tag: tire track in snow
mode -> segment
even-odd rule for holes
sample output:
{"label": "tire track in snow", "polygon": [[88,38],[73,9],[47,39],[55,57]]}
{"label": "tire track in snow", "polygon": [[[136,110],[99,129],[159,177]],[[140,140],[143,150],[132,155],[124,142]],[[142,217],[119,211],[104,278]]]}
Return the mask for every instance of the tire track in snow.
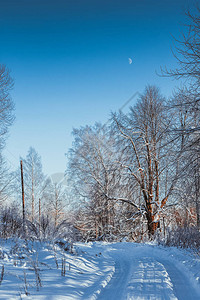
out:
{"label": "tire track in snow", "polygon": [[105,288],[101,290],[100,296],[96,299],[103,300],[126,300],[167,300],[198,300],[199,297],[185,275],[181,273],[179,269],[175,267],[172,261],[161,259],[152,254],[148,256],[138,256],[134,257],[133,255],[127,259],[124,252],[121,254],[114,257],[116,263],[115,266],[115,272],[112,278]]}
{"label": "tire track in snow", "polygon": [[170,277],[173,284],[173,286],[174,292],[178,299],[181,300],[199,300],[200,298],[198,294],[196,293],[195,289],[191,285],[189,280],[178,268],[174,266],[173,262],[166,260],[161,260],[161,263],[163,263]]}
{"label": "tire track in snow", "polygon": [[177,300],[177,298],[173,292],[173,285],[170,278],[168,273],[165,268],[164,265],[152,258],[147,257],[143,257],[136,261],[133,261],[134,268],[132,271],[131,277],[128,284],[127,289],[127,294],[126,299],[142,299],[146,300],[147,299],[165,300],[169,299]]}

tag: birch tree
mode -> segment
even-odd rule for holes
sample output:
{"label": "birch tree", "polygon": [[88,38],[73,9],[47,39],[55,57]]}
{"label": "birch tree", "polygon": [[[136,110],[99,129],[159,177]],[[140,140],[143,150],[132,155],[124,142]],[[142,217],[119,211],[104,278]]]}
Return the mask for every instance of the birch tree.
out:
{"label": "birch tree", "polygon": [[48,182],[45,179],[42,169],[41,157],[39,155],[33,147],[29,147],[28,153],[25,159],[21,158],[23,162],[24,173],[25,195],[25,201],[26,205],[30,205],[31,208],[29,210],[31,217],[31,221],[34,222],[35,220],[35,210],[39,203],[39,198],[42,199],[44,191],[46,187]]}
{"label": "birch tree", "polygon": [[[171,195],[177,180],[177,168],[173,166],[175,160],[172,154],[172,145],[168,146],[167,138],[170,125],[170,120],[165,109],[165,100],[161,95],[157,87],[148,86],[140,98],[135,106],[130,108],[130,112],[127,116],[122,113],[112,115],[115,129],[119,142],[123,144],[124,150],[124,154],[123,159],[119,162],[126,172],[132,182],[136,184],[141,193],[143,199],[142,203],[130,199],[130,204],[137,208],[137,213],[146,216],[147,224],[149,235],[153,235],[160,224],[159,220],[161,212],[166,205]],[[165,170],[170,168],[170,180],[168,186],[164,189]],[[169,160],[166,165],[167,156]]]}

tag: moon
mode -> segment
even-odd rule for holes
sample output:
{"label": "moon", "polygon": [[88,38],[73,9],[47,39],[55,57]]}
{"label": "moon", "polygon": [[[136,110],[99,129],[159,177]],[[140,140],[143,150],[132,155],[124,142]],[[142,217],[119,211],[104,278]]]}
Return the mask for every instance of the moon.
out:
{"label": "moon", "polygon": [[132,59],[130,58],[128,58],[129,64],[132,64]]}

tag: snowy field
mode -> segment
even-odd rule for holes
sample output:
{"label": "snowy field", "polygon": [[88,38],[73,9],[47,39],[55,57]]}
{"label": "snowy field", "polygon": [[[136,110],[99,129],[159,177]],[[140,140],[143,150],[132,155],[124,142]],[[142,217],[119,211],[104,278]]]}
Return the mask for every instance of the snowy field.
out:
{"label": "snowy field", "polygon": [[0,273],[0,300],[23,299],[49,299],[59,300],[64,299],[68,300],[75,299],[107,299],[111,300],[130,299],[149,299],[153,300],[170,299],[190,300],[200,299],[200,257],[192,251],[180,250],[173,248],[166,248],[159,246],[147,244],[123,243],[87,243],[89,244],[76,243],[72,249],[66,244],[61,244],[54,246],[50,243],[31,242],[27,243],[17,240],[1,240],[0,251],[1,258]]}

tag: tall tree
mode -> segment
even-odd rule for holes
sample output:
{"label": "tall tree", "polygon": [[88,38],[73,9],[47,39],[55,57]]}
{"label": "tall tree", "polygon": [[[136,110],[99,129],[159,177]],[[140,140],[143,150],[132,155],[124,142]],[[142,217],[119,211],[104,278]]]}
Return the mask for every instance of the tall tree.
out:
{"label": "tall tree", "polygon": [[162,72],[163,76],[171,76],[178,79],[186,78],[188,80],[183,83],[187,86],[187,96],[184,95],[181,105],[185,110],[190,111],[191,115],[195,120],[191,126],[191,124],[186,128],[184,130],[191,134],[193,138],[191,141],[191,146],[195,146],[195,148],[199,153],[200,137],[200,7],[198,6],[191,12],[186,10],[186,15],[188,18],[187,33],[182,35],[182,40],[177,41],[174,53],[178,63],[178,68],[169,70],[165,69]]}
{"label": "tall tree", "polygon": [[31,217],[31,221],[34,222],[35,218],[35,211],[36,203],[39,204],[39,198],[42,198],[43,196],[44,191],[46,187],[47,183],[45,180],[45,177],[43,173],[42,168],[41,158],[34,148],[30,147],[28,151],[28,153],[25,159],[21,158],[23,162],[24,174],[25,197],[25,203],[30,204],[31,208],[29,211],[30,211]]}
{"label": "tall tree", "polygon": [[[165,108],[165,100],[161,95],[158,88],[152,86],[148,86],[140,97],[136,105],[130,109],[129,115],[125,115],[121,113],[113,115],[114,124],[119,142],[124,145],[124,155],[122,160],[120,163],[133,183],[136,184],[141,193],[143,201],[141,202],[136,202],[131,199],[130,204],[135,206],[139,214],[145,215],[147,221],[148,231],[152,236],[159,225],[160,214],[166,204],[172,192],[177,179],[177,167],[173,166],[174,160],[170,161],[173,156],[169,153],[172,151],[172,145],[168,146],[167,138],[169,133],[170,120],[167,115],[167,112]],[[165,172],[170,169],[171,180],[167,186],[164,184]],[[168,158],[168,163],[165,162]]]}
{"label": "tall tree", "polygon": [[[173,112],[173,114],[177,115],[176,121],[173,130],[174,134],[180,142],[182,151],[181,169],[182,175],[182,179],[180,183],[184,192],[185,196],[185,205],[187,212],[191,206],[195,206],[197,225],[199,228],[200,224],[200,201],[199,197],[200,185],[200,153],[199,134],[198,129],[200,118],[200,110],[199,108],[200,102],[195,101],[195,96],[193,93],[192,88],[183,88],[177,90],[172,99],[170,107]],[[188,214],[186,211],[186,215]]]}
{"label": "tall tree", "polygon": [[198,227],[200,228],[200,157],[200,7],[198,6],[189,11],[186,11],[186,15],[188,19],[187,32],[182,35],[182,39],[176,43],[176,47],[174,53],[178,63],[178,68],[170,70],[163,70],[163,76],[171,76],[178,79],[183,78],[188,79],[185,83],[187,86],[187,93],[181,93],[182,97],[181,108],[180,103],[175,106],[179,109],[184,109],[187,113],[190,120],[185,128],[179,126],[179,133],[182,137],[183,134],[188,136],[188,142],[184,148],[188,163],[187,164],[187,174],[193,178],[193,193],[195,201]]}
{"label": "tall tree", "polygon": [[120,187],[119,184],[119,176],[117,176],[118,170],[115,162],[116,158],[114,148],[115,142],[113,138],[108,132],[108,127],[97,124],[92,127],[87,126],[80,129],[74,129],[73,133],[75,140],[69,155],[69,165],[68,172],[73,181],[76,192],[82,200],[82,216],[84,210],[87,217],[84,222],[82,217],[81,221],[79,216],[79,223],[82,222],[79,227],[83,230],[90,233],[91,236],[97,238],[109,235],[116,229],[115,223],[115,210],[114,205],[115,199],[114,197]]}

